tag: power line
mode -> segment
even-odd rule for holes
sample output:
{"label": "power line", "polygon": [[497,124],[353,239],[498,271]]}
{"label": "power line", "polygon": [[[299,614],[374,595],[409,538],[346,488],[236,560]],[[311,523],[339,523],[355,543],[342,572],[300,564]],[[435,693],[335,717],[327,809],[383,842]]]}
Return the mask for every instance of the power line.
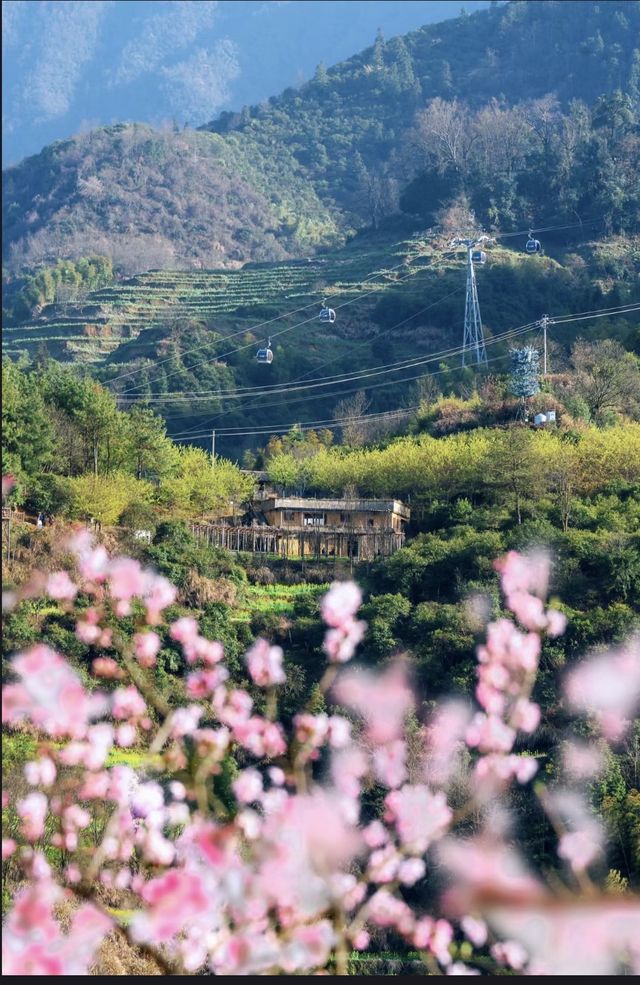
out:
{"label": "power line", "polygon": [[[444,373],[452,372],[454,368],[446,367],[432,373],[422,373],[397,381],[390,381],[362,386],[324,395],[319,395],[316,399],[323,399],[327,397],[337,398],[362,390],[367,391],[391,385],[399,385],[419,379]],[[511,330],[488,341],[488,345],[510,340],[533,330],[538,323],[531,323],[518,329]],[[181,437],[195,437],[199,428],[204,428],[204,423],[177,434]],[[420,361],[419,365],[423,365],[427,362],[434,362],[441,355]],[[305,402],[307,397],[291,399],[290,404]],[[461,350],[459,347],[450,351],[449,358],[459,354]],[[505,357],[500,355],[491,361]],[[278,406],[274,404],[266,406]],[[405,368],[416,368],[415,366]],[[211,432],[207,430],[207,435]]]}
{"label": "power line", "polygon": [[[591,312],[586,313],[582,312],[551,318],[548,322],[565,324],[574,321],[578,321],[598,317],[612,317],[618,314],[626,314],[630,311],[640,310],[640,304],[615,306],[609,309],[595,309]],[[326,394],[325,397],[339,397],[355,392],[358,388],[366,391],[394,384],[402,384],[452,371],[451,367],[431,373],[423,373],[397,381],[366,385],[355,389],[343,390],[336,394]],[[541,326],[541,320],[506,332],[487,341],[487,345],[509,340],[529,331],[535,326]],[[178,440],[178,436],[193,439],[202,436],[196,432],[205,425],[197,425],[173,437]],[[233,434],[238,435],[270,432],[274,430],[267,428],[262,431],[248,431],[244,432],[239,429],[229,430],[229,437]],[[432,361],[439,356],[432,356],[427,360],[422,360],[414,365],[424,365],[426,361]],[[306,397],[290,400],[290,404],[304,402]],[[460,353],[459,349],[450,351],[450,356]],[[494,362],[505,357],[499,356],[487,361]],[[290,429],[294,424],[283,425],[283,429]],[[262,410],[275,405],[262,405]],[[390,412],[377,412],[382,416]],[[217,421],[222,414],[212,418]],[[323,399],[323,395],[319,395],[317,399]],[[411,365],[403,368],[413,368]]]}
{"label": "power line", "polygon": [[[216,390],[181,392],[161,396],[155,395],[144,397],[145,401],[163,402],[181,397],[189,400],[197,396],[217,396],[228,393],[250,396],[254,394],[277,392],[295,383],[302,382],[311,372],[315,372],[323,366],[335,361],[343,355],[339,355],[315,367],[306,374],[296,380],[274,386],[267,384],[259,386],[231,388],[223,390]],[[428,305],[370,339],[364,340],[357,345],[368,344],[384,335],[401,327],[408,322],[434,307],[438,304],[460,292],[462,288],[458,288]],[[337,379],[344,374],[338,374],[334,377],[322,377],[317,381]],[[123,396],[122,399],[132,401],[138,399],[136,396],[130,397]],[[389,366],[398,364],[385,364]]]}
{"label": "power line", "polygon": [[[247,327],[221,339],[216,339],[185,350],[180,354],[183,356],[204,349],[250,332],[254,332],[277,321],[313,307],[317,309],[317,300],[292,311],[287,311],[257,325]],[[271,339],[316,321],[316,315],[279,331],[270,333]],[[400,263],[383,271],[378,270],[373,272],[360,282],[364,284],[375,276],[389,274],[402,267],[406,267],[409,262],[405,259]],[[377,289],[362,293],[335,306],[338,310],[343,308],[373,294],[377,293]],[[217,361],[254,346],[255,342],[251,342],[221,354],[217,354],[213,357]],[[108,383],[116,382],[121,379],[139,373],[140,368],[111,379]],[[123,395],[139,389],[140,385],[121,391],[118,395]],[[448,255],[446,251],[442,257],[435,258],[429,266],[442,261]],[[183,372],[183,368],[170,374],[166,374],[165,379]],[[407,274],[398,284],[412,278],[415,274]],[[167,357],[154,365],[160,365],[169,361],[173,357]],[[335,294],[324,294],[328,298],[335,297]],[[419,274],[424,267],[416,272]],[[201,360],[196,366],[200,364],[205,360]]]}

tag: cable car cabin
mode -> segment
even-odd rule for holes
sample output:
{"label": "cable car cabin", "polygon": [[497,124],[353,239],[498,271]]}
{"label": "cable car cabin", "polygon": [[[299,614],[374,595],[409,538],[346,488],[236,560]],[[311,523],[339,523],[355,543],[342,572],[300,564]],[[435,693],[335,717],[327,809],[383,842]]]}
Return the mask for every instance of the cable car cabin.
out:
{"label": "cable car cabin", "polygon": [[334,323],[336,319],[336,314],[334,310],[325,306],[324,305],[321,309],[319,317],[322,322]]}
{"label": "cable car cabin", "polygon": [[256,357],[257,361],[261,363],[267,364],[271,364],[273,360],[273,353],[270,347],[266,347],[258,350]]}
{"label": "cable car cabin", "polygon": [[541,246],[540,241],[530,236],[527,241],[525,249],[528,254],[535,254],[541,252]]}
{"label": "cable car cabin", "polygon": [[473,263],[478,264],[484,264],[486,261],[486,251],[477,250],[472,252],[471,258]]}

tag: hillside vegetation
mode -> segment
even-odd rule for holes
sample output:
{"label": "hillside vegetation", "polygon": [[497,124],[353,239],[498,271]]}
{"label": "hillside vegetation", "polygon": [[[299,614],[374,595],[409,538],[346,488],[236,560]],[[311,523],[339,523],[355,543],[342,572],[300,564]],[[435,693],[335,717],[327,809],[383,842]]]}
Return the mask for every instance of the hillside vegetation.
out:
{"label": "hillside vegetation", "polygon": [[[4,247],[12,272],[100,251],[127,273],[158,267],[210,267],[250,259],[277,258],[315,249],[399,209],[431,212],[473,184],[472,204],[481,222],[509,228],[557,214],[588,219],[604,215],[611,231],[629,231],[637,222],[637,122],[632,111],[638,100],[640,6],[636,1],[601,4],[512,2],[385,41],[328,70],[320,65],[314,81],[239,114],[225,114],[204,133],[160,131],[142,125],[120,124],[54,144],[3,174]],[[423,182],[426,172],[431,195],[423,203],[415,188],[402,195],[415,178]]]}

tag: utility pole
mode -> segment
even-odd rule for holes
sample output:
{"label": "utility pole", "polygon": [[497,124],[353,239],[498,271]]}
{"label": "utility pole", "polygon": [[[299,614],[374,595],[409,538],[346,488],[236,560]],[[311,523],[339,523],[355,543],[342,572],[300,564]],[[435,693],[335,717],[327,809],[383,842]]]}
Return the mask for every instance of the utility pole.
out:
{"label": "utility pole", "polygon": [[[451,246],[465,246],[467,258],[467,271],[466,292],[462,355],[461,363],[464,368],[467,362],[467,353],[474,353],[470,361],[479,366],[488,365],[477,288],[473,256],[476,248],[481,246],[489,240],[488,236],[484,235],[466,239],[456,237],[452,242]],[[478,262],[484,262],[484,253],[480,249],[481,260]]]}
{"label": "utility pole", "polygon": [[211,463],[213,469],[215,462],[215,435],[216,433],[214,428],[212,431],[211,455]]}
{"label": "utility pole", "polygon": [[546,377],[547,373],[547,329],[550,322],[549,316],[545,314],[542,317],[541,322],[541,326],[543,330],[543,376]]}

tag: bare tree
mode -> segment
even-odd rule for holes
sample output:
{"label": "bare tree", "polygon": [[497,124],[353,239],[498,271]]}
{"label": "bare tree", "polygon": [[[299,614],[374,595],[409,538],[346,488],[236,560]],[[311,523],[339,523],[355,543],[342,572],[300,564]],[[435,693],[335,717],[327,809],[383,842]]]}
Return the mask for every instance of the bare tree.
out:
{"label": "bare tree", "polygon": [[335,408],[333,416],[335,421],[340,421],[343,442],[353,447],[359,447],[366,443],[368,436],[367,421],[362,419],[371,404],[364,391],[358,391],[352,396],[339,401]]}
{"label": "bare tree", "polygon": [[438,97],[430,102],[425,108],[417,114],[413,138],[414,145],[422,158],[422,165],[433,167],[440,175],[452,170],[464,177],[467,173],[472,148],[477,138],[477,132],[470,117],[468,109],[456,100],[448,102]]}
{"label": "bare tree", "polygon": [[576,391],[585,401],[593,418],[599,420],[608,411],[619,411],[632,414],[637,413],[640,406],[640,369],[637,357],[626,351],[620,343],[610,338],[601,341],[593,342],[578,340],[572,348],[572,361],[576,374]]}

